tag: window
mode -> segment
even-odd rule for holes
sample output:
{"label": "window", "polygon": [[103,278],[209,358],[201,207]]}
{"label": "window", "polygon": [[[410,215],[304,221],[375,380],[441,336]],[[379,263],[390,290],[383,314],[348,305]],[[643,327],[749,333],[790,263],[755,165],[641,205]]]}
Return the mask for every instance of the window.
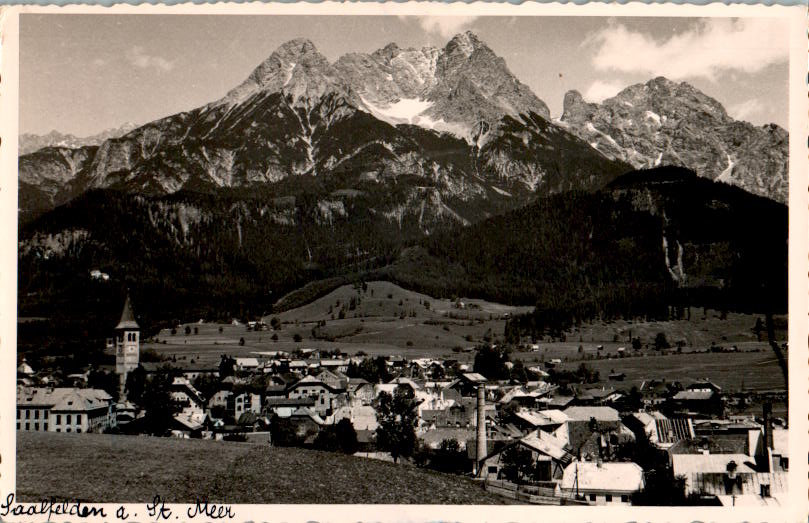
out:
{"label": "window", "polygon": [[17,419],[21,419],[21,411],[19,410],[17,410]]}
{"label": "window", "polygon": [[25,429],[26,431],[30,430],[30,426],[29,422],[26,422],[25,425]]}
{"label": "window", "polygon": [[590,494],[589,496],[589,500],[594,502],[595,500],[596,502],[596,495],[594,494]]}
{"label": "window", "polygon": [[66,432],[71,432],[71,428],[69,426],[67,429],[66,427]]}
{"label": "window", "polygon": [[61,416],[62,415],[58,414],[56,416],[56,424],[59,425],[61,424]]}
{"label": "window", "polygon": [[77,428],[76,431],[77,433],[81,433],[82,431],[82,429],[81,428]]}
{"label": "window", "polygon": [[770,497],[770,485],[768,485],[762,484],[761,486],[760,484],[761,490],[761,496],[764,497]]}
{"label": "window", "polygon": [[497,466],[488,466],[488,473],[497,473]]}
{"label": "window", "polygon": [[20,422],[17,422],[17,429],[18,431],[21,427]]}
{"label": "window", "polygon": [[625,503],[629,501],[629,496],[627,495],[621,495],[621,500],[624,504]]}
{"label": "window", "polygon": [[66,416],[66,422],[67,424],[71,424],[71,416],[72,415],[68,414]]}
{"label": "window", "polygon": [[45,423],[43,429],[44,431],[48,431],[48,425],[49,424]]}
{"label": "window", "polygon": [[80,424],[82,420],[82,416],[81,414],[77,414],[76,417],[76,424]]}
{"label": "window", "polygon": [[34,419],[39,419],[39,410],[34,410]]}
{"label": "window", "polygon": [[606,502],[612,502],[612,495],[607,494],[605,497]]}
{"label": "window", "polygon": [[61,429],[57,427],[56,430],[56,432],[61,432]]}
{"label": "window", "polygon": [[34,429],[35,431],[39,431],[39,424],[38,422],[34,424]]}
{"label": "window", "polygon": [[31,412],[30,410],[26,410],[25,418],[28,419],[30,419],[30,412]]}

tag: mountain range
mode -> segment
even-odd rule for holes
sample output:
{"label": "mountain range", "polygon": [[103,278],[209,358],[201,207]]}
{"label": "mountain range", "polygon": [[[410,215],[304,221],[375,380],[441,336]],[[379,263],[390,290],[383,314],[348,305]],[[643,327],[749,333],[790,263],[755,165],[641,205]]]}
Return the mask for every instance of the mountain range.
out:
{"label": "mountain range", "polygon": [[72,134],[64,134],[54,130],[44,135],[39,135],[31,133],[24,133],[19,136],[18,153],[21,156],[33,153],[40,149],[48,147],[79,148],[83,146],[95,146],[99,145],[108,139],[120,137],[139,126],[131,122],[127,122],[119,127],[106,129],[96,134],[83,137],[78,137]]}
{"label": "mountain range", "polygon": [[[278,295],[313,280],[381,272],[417,287],[436,274],[418,271],[413,254],[457,238],[492,247],[476,260],[444,251],[430,267],[444,283],[435,289],[449,294],[464,288],[463,278],[494,282],[512,290],[498,294],[508,300],[530,301],[560,287],[525,287],[526,270],[515,265],[498,277],[499,261],[514,260],[501,244],[482,241],[498,230],[523,231],[524,245],[535,245],[521,209],[560,209],[542,217],[554,223],[548,241],[562,249],[579,230],[556,223],[581,213],[574,206],[589,194],[599,195],[605,221],[617,227],[628,222],[607,219],[617,213],[625,217],[611,184],[635,168],[672,164],[689,166],[708,185],[682,181],[678,184],[717,195],[714,199],[695,198],[686,191],[676,193],[682,208],[728,206],[735,212],[752,201],[714,188],[728,183],[773,200],[761,222],[778,225],[786,197],[788,136],[775,125],[757,127],[730,119],[720,104],[690,86],[659,78],[629,88],[600,104],[587,104],[576,92],[567,93],[563,117],[552,121],[547,105],[509,71],[507,64],[473,33],[455,35],[443,48],[401,49],[393,43],[370,54],[350,53],[331,63],[305,38],[285,42],[227,95],[202,107],[154,121],[95,145],[46,147],[19,157],[19,282],[20,309],[45,316],[69,298],[85,292],[87,270],[100,268],[141,295],[156,316],[164,318],[212,307],[233,314],[247,306],[259,313],[266,311]],[[656,290],[682,286],[677,261],[648,253]],[[641,244],[655,252],[678,245],[671,235],[660,235],[658,208]],[[713,286],[729,268],[688,271],[702,285]],[[655,188],[652,174],[633,195],[636,200]],[[616,230],[602,235],[619,242],[625,234]],[[492,294],[492,285],[480,283],[475,292]],[[490,275],[468,271],[481,262]],[[732,264],[732,258],[720,256],[718,264]],[[648,259],[635,253],[629,259]]]}

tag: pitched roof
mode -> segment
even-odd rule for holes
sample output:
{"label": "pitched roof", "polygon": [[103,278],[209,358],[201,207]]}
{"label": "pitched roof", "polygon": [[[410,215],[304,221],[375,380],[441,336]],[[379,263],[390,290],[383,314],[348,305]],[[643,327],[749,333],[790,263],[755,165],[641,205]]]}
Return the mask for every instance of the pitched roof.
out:
{"label": "pitched roof", "polygon": [[593,490],[619,492],[634,492],[642,490],[644,486],[643,470],[639,465],[629,462],[605,462],[600,464],[593,462],[573,462],[565,468],[560,488],[571,490],[578,488],[582,490]]}
{"label": "pitched roof", "polygon": [[754,473],[753,458],[745,454],[671,454],[673,472],[676,475],[718,473],[726,474],[728,465],[732,460],[737,466],[736,473]]}
{"label": "pitched roof", "polygon": [[676,401],[703,400],[708,400],[713,398],[715,393],[714,391],[686,390],[677,393],[673,398]]}
{"label": "pitched roof", "polygon": [[129,296],[127,295],[124,305],[121,317],[118,323],[114,330],[139,330],[139,326],[135,319],[130,300]]}
{"label": "pitched roof", "polygon": [[575,406],[573,407],[568,407],[564,412],[571,421],[588,421],[592,418],[594,418],[598,421],[621,421],[618,412],[614,409],[610,407],[600,406],[592,406],[588,407],[584,406]]}
{"label": "pitched roof", "polygon": [[549,456],[559,461],[566,463],[570,461],[572,457],[565,449],[565,442],[562,440],[550,434],[540,430],[536,430],[520,440],[521,443],[541,453]]}
{"label": "pitched roof", "polygon": [[22,388],[17,390],[17,407],[44,407],[56,411],[74,411],[83,412],[107,407],[112,399],[110,395],[104,391],[99,389],[57,388]]}

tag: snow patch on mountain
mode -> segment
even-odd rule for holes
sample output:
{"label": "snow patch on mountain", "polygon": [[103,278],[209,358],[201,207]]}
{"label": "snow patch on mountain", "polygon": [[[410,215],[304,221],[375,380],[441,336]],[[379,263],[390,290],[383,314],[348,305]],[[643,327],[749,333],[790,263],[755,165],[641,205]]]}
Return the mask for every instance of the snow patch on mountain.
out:
{"label": "snow patch on mountain", "polygon": [[419,124],[422,118],[420,115],[434,105],[433,102],[422,100],[417,98],[401,99],[394,103],[384,106],[378,105],[371,102],[361,95],[360,98],[371,114],[377,118],[393,125],[405,123],[410,124]]}

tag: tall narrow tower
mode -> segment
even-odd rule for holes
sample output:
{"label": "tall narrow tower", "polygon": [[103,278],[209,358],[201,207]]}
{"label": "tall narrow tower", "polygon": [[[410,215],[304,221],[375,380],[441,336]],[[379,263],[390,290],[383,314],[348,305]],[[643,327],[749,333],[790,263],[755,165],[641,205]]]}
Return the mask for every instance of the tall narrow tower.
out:
{"label": "tall narrow tower", "polygon": [[123,396],[127,373],[137,367],[139,363],[139,326],[135,319],[129,296],[127,295],[121,317],[119,322],[115,328],[116,333],[115,344],[116,366],[116,372],[120,375],[121,383],[121,396]]}
{"label": "tall narrow tower", "polygon": [[475,476],[480,477],[484,459],[487,453],[485,404],[485,385],[480,384],[477,389],[477,415],[476,438],[476,459]]}

